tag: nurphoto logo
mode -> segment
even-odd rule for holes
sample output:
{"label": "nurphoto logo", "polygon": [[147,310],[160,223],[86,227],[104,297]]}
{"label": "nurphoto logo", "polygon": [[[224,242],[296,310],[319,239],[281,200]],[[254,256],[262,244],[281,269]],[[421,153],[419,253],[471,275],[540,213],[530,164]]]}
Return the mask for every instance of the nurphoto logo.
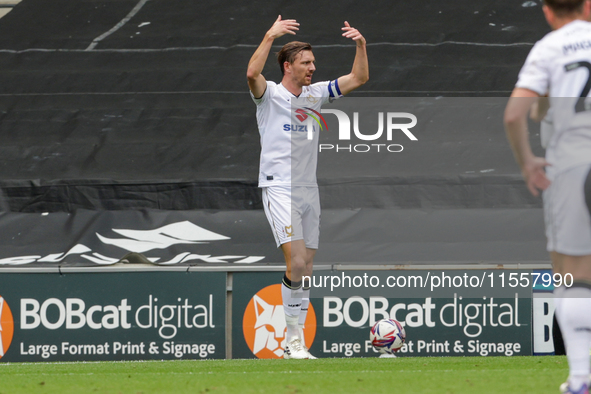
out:
{"label": "nurphoto logo", "polygon": [[[399,135],[404,136],[411,141],[418,141],[418,139],[410,130],[417,125],[418,120],[414,114],[406,112],[377,112],[377,131],[374,125],[370,130],[366,123],[370,120],[366,113],[364,119],[366,122],[360,122],[360,112],[353,112],[353,121],[345,111],[334,109],[321,109],[322,114],[331,114],[336,116],[338,123],[338,143],[319,143],[319,152],[327,151],[342,152],[355,152],[359,153],[376,152],[384,152],[397,153],[401,152],[405,148],[400,143],[391,143]],[[357,141],[363,142],[359,144],[350,143]]]}

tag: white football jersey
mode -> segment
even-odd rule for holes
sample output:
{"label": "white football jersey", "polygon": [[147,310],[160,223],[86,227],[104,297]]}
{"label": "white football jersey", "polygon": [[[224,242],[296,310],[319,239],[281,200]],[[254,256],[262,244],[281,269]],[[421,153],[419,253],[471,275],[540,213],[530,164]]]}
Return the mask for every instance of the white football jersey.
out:
{"label": "white football jersey", "polygon": [[576,20],[548,34],[533,47],[520,73],[516,87],[529,89],[541,95],[549,95],[552,112],[554,132],[548,144],[546,157],[551,166],[546,169],[549,176],[579,165],[591,163],[591,101],[584,99],[589,96],[591,88],[591,23],[580,20]]}
{"label": "white football jersey", "polygon": [[259,187],[282,186],[302,186],[317,187],[316,172],[318,151],[319,131],[326,127],[323,119],[320,114],[321,106],[330,100],[342,97],[336,80],[314,83],[302,88],[302,92],[298,98],[281,85],[267,80],[267,89],[261,98],[257,99],[250,92],[253,100],[257,106],[257,120],[261,141],[261,149],[259,179]]}
{"label": "white football jersey", "polygon": [[547,149],[552,136],[554,133],[553,115],[552,117],[553,108],[548,108],[547,114],[542,120],[540,124],[540,128],[541,146],[545,149]]}

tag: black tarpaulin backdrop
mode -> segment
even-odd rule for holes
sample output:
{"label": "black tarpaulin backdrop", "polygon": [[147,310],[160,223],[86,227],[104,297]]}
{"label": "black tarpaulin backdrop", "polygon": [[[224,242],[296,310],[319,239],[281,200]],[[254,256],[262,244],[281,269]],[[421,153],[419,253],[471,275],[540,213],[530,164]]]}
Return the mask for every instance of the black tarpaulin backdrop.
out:
{"label": "black tarpaulin backdrop", "polygon": [[[368,42],[370,81],[351,97],[507,97],[512,89],[518,72],[534,42],[548,32],[539,2],[505,1],[347,1],[336,3],[269,1],[238,2],[228,1],[149,0],[128,22],[87,50],[93,41],[122,21],[139,1],[110,1],[24,0],[0,21],[0,187],[12,213],[0,216],[4,257],[66,252],[77,239],[95,236],[91,225],[82,233],[59,221],[69,214],[92,221],[85,210],[121,211],[101,214],[101,229],[122,226],[147,230],[159,227],[132,218],[131,210],[174,210],[183,215],[194,209],[241,211],[255,209],[258,237],[251,246],[222,254],[277,256],[261,208],[260,192],[256,186],[260,148],[254,106],[248,95],[245,74],[247,61],[278,14],[302,23],[296,39],[312,42],[317,62],[316,82],[349,73],[355,50],[351,42],[340,35],[345,19],[361,30]],[[345,157],[321,157],[319,175],[323,208],[323,233],[341,222],[327,222],[330,210],[346,216],[357,209],[378,209],[393,220],[386,228],[396,228],[397,215],[418,215],[416,245],[409,241],[404,248],[384,242],[373,245],[371,257],[359,257],[362,261],[395,260],[433,260],[521,260],[536,260],[543,257],[541,229],[533,230],[535,248],[521,247],[534,244],[519,239],[519,233],[505,232],[506,223],[494,223],[495,214],[541,219],[540,202],[527,194],[503,134],[499,104],[491,112],[499,121],[482,130],[460,127],[429,131],[419,137],[420,148],[406,150],[403,156],[385,161],[373,174],[363,174]],[[479,223],[486,230],[481,241],[467,241],[471,232],[439,225],[432,209],[447,213],[448,223]],[[343,261],[351,249],[338,243],[329,247],[333,236],[323,235],[327,250],[317,256],[326,261]],[[26,240],[18,248],[11,229],[17,226],[21,219],[40,233],[28,230]],[[456,241],[433,241],[448,248],[431,247],[425,235],[436,228],[443,240],[450,230]],[[280,80],[279,68],[271,55],[264,73],[269,80]],[[33,251],[45,243],[42,229],[56,229],[51,247]],[[487,234],[491,239],[505,233],[508,244],[483,243]],[[222,235],[234,226],[231,217],[219,212],[226,222],[218,231]],[[489,116],[490,108],[482,108],[472,119]],[[36,220],[60,218],[47,228]],[[88,261],[72,257],[61,262],[81,264]],[[113,259],[127,251],[108,250]],[[279,39],[274,51],[292,38]],[[532,142],[539,149],[538,135],[532,134]],[[359,231],[372,223],[361,220]]]}
{"label": "black tarpaulin backdrop", "polygon": [[[140,253],[155,264],[164,266],[221,265],[225,267],[272,264],[283,265],[283,254],[276,248],[264,214],[258,210],[224,211],[98,211],[78,210],[74,213],[4,213],[0,217],[0,267],[77,266],[106,266],[114,264],[129,253]],[[386,264],[429,265],[478,263],[501,264],[513,263],[536,264],[546,259],[543,235],[543,220],[537,209],[479,209],[426,211],[413,209],[395,210],[372,209],[338,210],[325,209],[322,214],[321,246],[315,258],[316,264],[366,264],[379,265]]]}

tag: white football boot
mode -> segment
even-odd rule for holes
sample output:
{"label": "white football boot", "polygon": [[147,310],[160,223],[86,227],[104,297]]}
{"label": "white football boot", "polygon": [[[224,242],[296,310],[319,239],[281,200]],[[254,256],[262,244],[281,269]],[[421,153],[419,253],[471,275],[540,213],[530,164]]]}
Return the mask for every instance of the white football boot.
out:
{"label": "white football boot", "polygon": [[298,330],[300,340],[306,352],[308,352],[309,357],[307,358],[310,359],[318,359],[314,356],[310,354],[309,349],[305,344],[305,339],[303,329],[303,327],[300,327]]}
{"label": "white football boot", "polygon": [[560,392],[563,394],[589,394],[588,384],[583,384],[583,385],[579,390],[575,391],[571,389],[569,384],[568,381],[567,381],[560,386]]}
{"label": "white football boot", "polygon": [[303,346],[305,350],[308,354],[308,359],[312,359],[314,360],[318,358],[314,356],[310,353],[308,348],[304,345]]}
{"label": "white football boot", "polygon": [[310,359],[311,356],[309,352],[307,352],[305,348],[302,344],[299,338],[295,337],[290,341],[286,344],[284,353],[283,358],[286,359]]}
{"label": "white football boot", "polygon": [[[575,393],[575,392],[571,390],[569,384],[568,379],[567,381],[561,384],[559,389],[560,389],[561,394],[568,394]],[[588,383],[582,387],[579,393],[583,393],[588,394],[589,392],[589,387],[591,387],[591,375],[590,373]]]}

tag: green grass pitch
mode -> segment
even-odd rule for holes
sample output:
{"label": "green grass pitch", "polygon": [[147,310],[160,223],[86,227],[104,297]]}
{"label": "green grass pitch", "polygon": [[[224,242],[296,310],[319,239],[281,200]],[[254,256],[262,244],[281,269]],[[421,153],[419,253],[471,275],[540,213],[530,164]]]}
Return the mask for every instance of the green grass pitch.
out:
{"label": "green grass pitch", "polygon": [[387,359],[369,358],[302,360],[219,360],[185,361],[107,362],[72,363],[24,363],[0,364],[0,394],[69,393],[144,393],[206,393],[210,394],[225,393],[394,393],[455,393],[559,393],[558,387],[566,378],[568,371],[566,358],[562,356],[528,357],[495,357],[405,358]]}

